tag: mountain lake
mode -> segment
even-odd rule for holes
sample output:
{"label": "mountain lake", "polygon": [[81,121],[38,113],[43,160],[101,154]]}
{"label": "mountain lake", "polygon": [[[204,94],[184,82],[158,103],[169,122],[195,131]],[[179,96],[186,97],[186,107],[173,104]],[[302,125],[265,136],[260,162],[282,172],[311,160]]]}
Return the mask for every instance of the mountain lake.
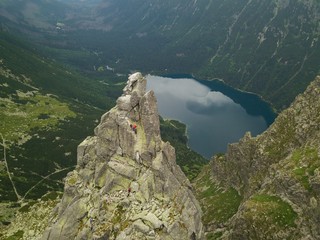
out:
{"label": "mountain lake", "polygon": [[209,159],[215,154],[225,152],[229,143],[237,142],[249,130],[253,137],[265,131],[274,120],[276,115],[269,104],[263,100],[257,95],[240,91],[226,85],[222,82],[218,80],[207,81],[203,80],[196,80],[188,75],[171,75],[167,77],[163,77],[151,75],[147,75],[147,86],[148,90],[154,90],[157,99],[159,114],[165,119],[175,119],[187,125],[188,144],[190,148]]}

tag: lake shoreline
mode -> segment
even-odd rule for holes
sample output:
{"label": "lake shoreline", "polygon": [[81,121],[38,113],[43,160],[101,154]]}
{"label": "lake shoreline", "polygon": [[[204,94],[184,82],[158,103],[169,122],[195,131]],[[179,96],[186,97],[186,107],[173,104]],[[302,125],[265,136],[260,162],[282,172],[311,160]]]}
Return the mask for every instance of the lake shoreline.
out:
{"label": "lake shoreline", "polygon": [[158,100],[158,104],[159,114],[165,119],[176,120],[186,125],[186,135],[188,139],[188,147],[209,159],[215,154],[225,152],[227,148],[228,144],[236,142],[244,136],[245,132],[250,131],[253,137],[260,134],[272,124],[276,115],[268,103],[263,101],[258,95],[250,93],[245,93],[229,86],[218,80],[202,80],[191,78],[191,75],[187,74],[157,76],[148,74],[146,77],[148,81],[147,88],[153,89]]}
{"label": "lake shoreline", "polygon": [[260,98],[260,100],[267,103],[271,108],[273,112],[277,115],[280,113],[280,110],[277,110],[271,102],[267,100],[261,95],[254,92],[247,91],[239,88],[234,87],[229,84],[222,78],[215,77],[208,79],[202,79],[201,77],[197,77],[197,75],[185,73],[176,73],[171,74],[160,74],[159,76],[163,77],[174,78],[191,78],[197,81],[206,81],[208,82],[217,81],[237,91],[241,92],[245,94],[251,94],[256,96]]}

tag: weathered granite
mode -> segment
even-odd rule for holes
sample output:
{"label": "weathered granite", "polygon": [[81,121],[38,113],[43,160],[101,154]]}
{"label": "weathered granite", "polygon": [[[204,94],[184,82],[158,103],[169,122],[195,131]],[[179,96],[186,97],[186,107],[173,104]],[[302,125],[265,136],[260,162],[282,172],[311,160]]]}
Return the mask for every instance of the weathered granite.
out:
{"label": "weathered granite", "polygon": [[[201,210],[198,203],[193,194],[190,183],[175,161],[175,150],[169,143],[165,143],[161,140],[159,119],[156,100],[153,91],[146,92],[146,79],[139,73],[135,73],[129,77],[127,84],[123,91],[123,95],[117,100],[117,105],[101,117],[101,121],[95,130],[95,136],[86,138],[78,147],[78,163],[76,169],[66,177],[63,197],[56,210],[52,215],[49,226],[44,233],[42,239],[165,239],[204,239],[203,228],[201,221]],[[133,124],[137,126],[137,133],[132,128]]]}

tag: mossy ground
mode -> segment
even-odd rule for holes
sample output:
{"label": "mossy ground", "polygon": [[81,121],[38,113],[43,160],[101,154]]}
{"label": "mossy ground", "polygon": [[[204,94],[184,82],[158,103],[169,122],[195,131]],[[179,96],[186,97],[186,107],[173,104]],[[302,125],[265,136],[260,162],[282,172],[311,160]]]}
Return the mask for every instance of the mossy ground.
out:
{"label": "mossy ground", "polygon": [[6,237],[2,240],[18,240],[23,239],[24,230],[23,232],[23,230],[19,230],[12,235],[8,237]]}
{"label": "mossy ground", "polygon": [[266,151],[269,157],[275,161],[276,161],[283,158],[284,157],[288,154],[288,146],[296,143],[295,134],[295,129],[296,125],[294,117],[291,112],[287,112],[287,114],[283,114],[278,117],[277,119],[277,123],[274,128],[275,128],[276,136],[274,137],[274,141],[270,141],[266,147]]}
{"label": "mossy ground", "polygon": [[14,217],[10,217],[9,215],[5,215],[6,219],[10,225],[0,224],[0,239],[6,240],[31,239],[39,239],[41,234],[47,226],[51,213],[53,209],[61,199],[62,193],[60,192],[50,192],[44,195],[41,199],[28,201],[24,201],[20,206],[20,204],[8,203],[9,204],[0,203],[0,210],[2,211],[7,209],[11,213],[9,214],[14,214]]}
{"label": "mossy ground", "polygon": [[196,190],[196,194],[197,198],[200,202],[203,212],[203,222],[205,225],[212,224],[218,225],[223,224],[227,221],[236,213],[241,202],[242,198],[235,189],[231,188],[227,189],[220,188],[219,185],[210,179],[210,165],[206,165],[203,169],[199,176],[195,179],[194,184]]}
{"label": "mossy ground", "polygon": [[11,203],[7,202],[7,203],[2,202],[1,204],[0,202],[0,227],[6,225],[10,223],[11,219],[13,219],[14,215],[15,211],[16,212],[18,208],[19,210],[20,205],[15,203]]}
{"label": "mossy ground", "polygon": [[263,194],[255,195],[246,203],[250,206],[250,211],[255,217],[255,222],[258,222],[267,227],[273,225],[277,226],[281,228],[290,227],[295,227],[295,221],[298,215],[287,202],[283,201],[280,197]]}
{"label": "mossy ground", "polygon": [[289,164],[294,164],[294,166],[292,172],[293,177],[298,180],[303,187],[310,192],[312,192],[313,191],[309,180],[310,177],[314,176],[315,170],[319,168],[320,168],[320,159],[319,154],[317,149],[310,147],[306,147],[304,148],[296,149],[293,153],[290,160]]}
{"label": "mossy ground", "polygon": [[299,235],[300,234],[298,229],[296,229],[296,222],[298,215],[293,209],[289,203],[277,196],[261,193],[253,196],[248,200],[247,200],[243,206],[241,217],[241,222],[238,222],[244,224],[236,231],[240,231],[242,235],[240,236],[245,236],[249,239],[301,239]]}

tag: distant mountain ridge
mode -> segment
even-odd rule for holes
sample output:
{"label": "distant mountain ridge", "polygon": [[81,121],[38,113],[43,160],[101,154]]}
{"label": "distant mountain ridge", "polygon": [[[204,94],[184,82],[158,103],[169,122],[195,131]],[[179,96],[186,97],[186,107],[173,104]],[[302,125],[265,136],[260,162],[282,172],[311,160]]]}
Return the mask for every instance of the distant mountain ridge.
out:
{"label": "distant mountain ridge", "polygon": [[269,1],[244,0],[235,2],[231,0],[200,0],[188,2],[179,0],[163,1],[154,0],[150,1],[109,0],[105,1],[55,1],[29,0],[20,2],[16,7],[9,0],[2,4],[0,15],[4,26],[16,26],[20,24],[29,28],[29,30],[44,33],[44,38],[38,39],[40,35],[33,35],[34,40],[52,46],[69,49],[86,49],[97,53],[95,64],[105,64],[118,71],[133,69],[163,73],[169,72],[192,73],[205,79],[220,78],[232,86],[261,95],[279,109],[288,105],[298,93],[302,92],[308,84],[319,72],[320,3],[316,0],[304,1],[273,0]]}

